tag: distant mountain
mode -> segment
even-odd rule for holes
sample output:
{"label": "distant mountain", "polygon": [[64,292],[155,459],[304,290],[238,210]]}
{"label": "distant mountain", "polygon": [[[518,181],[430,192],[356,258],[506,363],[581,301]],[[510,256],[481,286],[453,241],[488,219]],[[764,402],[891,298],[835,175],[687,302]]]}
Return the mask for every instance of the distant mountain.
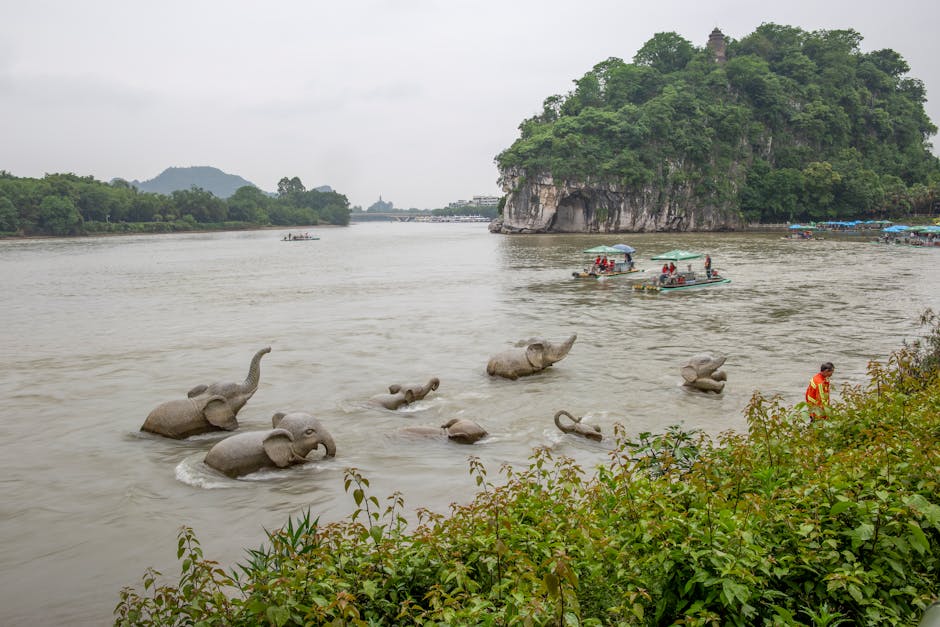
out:
{"label": "distant mountain", "polygon": [[253,183],[239,176],[226,173],[216,168],[207,166],[195,166],[191,167],[172,167],[168,168],[155,178],[143,182],[135,180],[129,183],[142,191],[169,194],[177,190],[187,190],[195,186],[210,192],[220,198],[227,198],[233,195],[238,188],[245,186],[258,187]]}

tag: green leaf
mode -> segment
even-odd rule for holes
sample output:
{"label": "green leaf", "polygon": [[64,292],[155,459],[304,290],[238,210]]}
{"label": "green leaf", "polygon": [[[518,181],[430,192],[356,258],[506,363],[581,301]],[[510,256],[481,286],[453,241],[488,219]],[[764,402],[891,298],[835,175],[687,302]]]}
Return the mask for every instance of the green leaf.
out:
{"label": "green leaf", "polygon": [[910,521],[907,523],[909,530],[908,539],[911,545],[919,554],[923,555],[930,551],[929,543],[921,527],[915,522]]}
{"label": "green leaf", "polygon": [[847,501],[840,501],[833,505],[830,510],[830,515],[835,516],[845,511],[856,504],[846,500]]}
{"label": "green leaf", "polygon": [[557,598],[559,591],[559,581],[557,576],[553,573],[550,572],[545,574],[543,580],[548,593],[551,598]]}

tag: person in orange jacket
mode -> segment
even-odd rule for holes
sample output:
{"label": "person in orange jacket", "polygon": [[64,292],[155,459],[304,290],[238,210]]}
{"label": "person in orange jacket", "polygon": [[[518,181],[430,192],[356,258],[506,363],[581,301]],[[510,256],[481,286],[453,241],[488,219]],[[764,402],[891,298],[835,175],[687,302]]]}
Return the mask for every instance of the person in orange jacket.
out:
{"label": "person in orange jacket", "polygon": [[809,408],[811,422],[829,417],[830,385],[829,380],[834,371],[834,365],[830,362],[826,362],[821,365],[819,372],[813,376],[805,392],[805,400]]}

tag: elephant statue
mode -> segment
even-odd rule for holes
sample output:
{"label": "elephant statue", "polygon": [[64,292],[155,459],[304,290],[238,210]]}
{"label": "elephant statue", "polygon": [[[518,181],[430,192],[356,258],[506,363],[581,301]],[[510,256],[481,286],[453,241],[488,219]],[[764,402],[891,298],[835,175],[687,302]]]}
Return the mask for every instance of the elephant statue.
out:
{"label": "elephant statue", "polygon": [[389,393],[394,394],[406,390],[410,390],[412,393],[414,401],[421,400],[431,391],[437,390],[440,384],[440,380],[436,377],[433,377],[424,385],[417,384],[413,385],[408,385],[394,384],[389,387]]}
{"label": "elephant statue", "polygon": [[714,356],[710,354],[699,354],[689,359],[681,369],[681,374],[685,381],[684,385],[706,392],[714,392],[719,395],[723,390],[727,377],[725,372],[719,370],[726,360],[726,356]]}
{"label": "elephant statue", "polygon": [[513,380],[521,376],[529,375],[542,370],[566,357],[572,346],[577,338],[577,334],[572,334],[568,339],[560,343],[555,343],[539,338],[534,338],[517,343],[517,347],[497,354],[490,359],[487,365],[487,373],[492,376],[499,376]]}
{"label": "elephant statue", "polygon": [[186,399],[172,400],[161,404],[151,411],[142,426],[141,430],[177,439],[182,439],[194,435],[217,430],[231,431],[237,429],[238,425],[236,415],[256,391],[260,380],[260,362],[262,357],[271,351],[271,347],[265,347],[257,352],[252,358],[247,377],[243,383],[214,383],[210,385],[198,385],[189,391]]}
{"label": "elephant statue", "polygon": [[[582,423],[582,417],[575,418],[568,412],[564,410],[559,410],[554,417],[555,424],[563,433],[578,435],[596,441],[601,441],[603,437],[599,426],[593,425],[587,425]],[[565,416],[570,420],[571,424],[566,424],[561,421],[561,416]]]}
{"label": "elephant statue", "polygon": [[[399,389],[395,392],[391,392],[387,394],[381,394],[374,396],[369,399],[370,404],[382,406],[387,409],[394,410],[400,407],[414,402],[415,398],[414,392],[409,388]],[[394,385],[389,387],[390,390],[398,386]]]}
{"label": "elephant statue", "polygon": [[305,412],[277,412],[272,417],[272,430],[242,433],[230,436],[218,442],[210,449],[205,458],[205,464],[233,478],[267,468],[280,468],[308,462],[307,455],[323,444],[326,452],[325,458],[335,457],[336,449],[332,436],[315,417]]}
{"label": "elephant statue", "polygon": [[482,427],[470,420],[454,418],[439,427],[423,426],[408,427],[401,429],[401,433],[412,435],[443,435],[455,442],[463,444],[472,444],[489,434]]}

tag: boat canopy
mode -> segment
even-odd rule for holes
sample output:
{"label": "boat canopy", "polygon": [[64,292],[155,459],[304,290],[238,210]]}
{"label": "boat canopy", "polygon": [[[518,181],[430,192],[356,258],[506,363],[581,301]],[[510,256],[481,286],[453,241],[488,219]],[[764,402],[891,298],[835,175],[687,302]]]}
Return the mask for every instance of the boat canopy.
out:
{"label": "boat canopy", "polygon": [[598,255],[602,255],[623,254],[623,251],[613,247],[604,245],[596,246],[595,247],[583,250],[582,252],[587,254]]}
{"label": "boat canopy", "polygon": [[700,258],[704,256],[702,253],[693,252],[679,249],[675,249],[650,258],[653,260],[663,260],[676,262]]}
{"label": "boat canopy", "polygon": [[789,229],[794,230],[815,230],[818,228],[814,225],[809,225],[793,224],[788,227]]}
{"label": "boat canopy", "polygon": [[635,248],[626,244],[616,244],[611,247],[616,249],[620,252],[626,254],[631,254],[636,252]]}

